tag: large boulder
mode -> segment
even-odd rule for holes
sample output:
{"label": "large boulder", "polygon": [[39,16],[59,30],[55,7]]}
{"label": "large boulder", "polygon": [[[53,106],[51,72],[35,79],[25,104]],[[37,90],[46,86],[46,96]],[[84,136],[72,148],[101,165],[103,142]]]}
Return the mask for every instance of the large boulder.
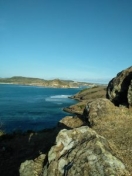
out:
{"label": "large boulder", "polygon": [[56,139],[56,145],[51,148],[48,154],[48,162],[44,167],[43,176],[96,176],[108,176],[112,175],[119,176],[117,175],[124,176],[128,174],[128,173],[125,168],[124,164],[117,158],[114,155],[110,146],[110,145],[107,140],[103,137],[99,135],[93,130],[86,126],[81,127],[70,130],[68,130],[64,129],[60,131]]}
{"label": "large boulder", "polygon": [[21,164],[19,171],[20,175],[21,176],[38,176],[42,175],[44,162],[46,158],[46,155],[45,154],[41,154],[39,157],[34,160],[27,160]]}
{"label": "large boulder", "polygon": [[112,101],[116,106],[123,105],[128,106],[128,107],[132,106],[132,66],[130,67],[125,70],[124,70],[117,74],[117,76],[110,81],[107,88],[107,92],[106,97]]}
{"label": "large boulder", "polygon": [[77,116],[67,116],[63,118],[59,121],[58,126],[58,127],[67,128],[65,127],[70,128],[76,128],[82,126],[84,123],[82,119]]}
{"label": "large boulder", "polygon": [[83,112],[83,117],[85,121],[86,122],[87,122],[89,126],[92,126],[97,124],[99,120],[99,119],[103,118],[107,118],[107,116],[112,114],[115,110],[116,112],[116,108],[114,104],[109,100],[105,98],[100,98],[96,99],[89,103],[87,103]]}

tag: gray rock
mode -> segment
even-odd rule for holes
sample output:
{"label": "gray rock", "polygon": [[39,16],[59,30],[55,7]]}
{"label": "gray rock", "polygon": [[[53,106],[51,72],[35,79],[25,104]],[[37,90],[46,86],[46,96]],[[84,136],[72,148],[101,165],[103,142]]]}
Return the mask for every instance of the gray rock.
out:
{"label": "gray rock", "polygon": [[131,82],[129,86],[127,96],[129,105],[132,107],[132,79]]}
{"label": "gray rock", "polygon": [[117,74],[117,76],[110,81],[107,88],[107,92],[106,97],[112,101],[115,105],[119,106],[120,104],[123,105],[128,106],[132,106],[132,90],[130,84],[131,86],[132,74],[132,66],[128,68]]}
{"label": "gray rock", "polygon": [[32,176],[30,175],[35,176],[34,171],[34,161],[32,160],[27,160],[23,163],[22,163],[19,170],[20,176]]}
{"label": "gray rock", "polygon": [[21,176],[38,176],[42,175],[43,169],[43,164],[46,157],[46,156],[45,154],[41,154],[39,157],[34,160],[27,160],[21,164],[19,171],[20,175]]}
{"label": "gray rock", "polygon": [[97,124],[98,119],[104,117],[102,118],[106,118],[106,116],[112,113],[113,113],[113,108],[115,111],[115,107],[113,103],[109,100],[105,98],[99,98],[97,99],[96,99],[93,101],[89,103],[87,103],[83,113],[83,116],[86,122],[88,122],[89,126],[92,126]]}
{"label": "gray rock", "polygon": [[58,127],[62,127],[66,126],[70,128],[76,128],[82,126],[84,123],[82,119],[77,116],[67,116],[63,118],[59,121],[58,126]]}
{"label": "gray rock", "polygon": [[128,174],[123,163],[113,155],[112,150],[107,140],[103,137],[99,135],[93,130],[86,126],[81,127],[70,130],[66,130],[66,129],[60,131],[56,139],[56,145],[51,148],[48,154],[48,163],[44,168],[43,176],[97,176],[111,176],[109,175],[119,176]]}

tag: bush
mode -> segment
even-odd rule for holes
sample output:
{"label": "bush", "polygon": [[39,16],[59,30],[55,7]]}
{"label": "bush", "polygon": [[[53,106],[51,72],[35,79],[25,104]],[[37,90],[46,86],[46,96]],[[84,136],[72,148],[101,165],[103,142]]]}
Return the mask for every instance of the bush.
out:
{"label": "bush", "polygon": [[4,135],[5,134],[3,128],[2,130],[3,125],[1,121],[0,123],[0,136]]}

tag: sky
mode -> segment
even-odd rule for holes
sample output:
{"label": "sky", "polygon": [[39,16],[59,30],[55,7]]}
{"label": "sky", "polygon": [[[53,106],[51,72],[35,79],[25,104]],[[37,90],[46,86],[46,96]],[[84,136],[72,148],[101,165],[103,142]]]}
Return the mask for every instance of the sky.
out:
{"label": "sky", "polygon": [[80,81],[95,82],[108,82],[119,72],[131,66],[132,66],[132,0],[0,0],[0,77],[5,78],[15,76],[22,76],[49,79],[59,78],[60,79],[68,79]]}

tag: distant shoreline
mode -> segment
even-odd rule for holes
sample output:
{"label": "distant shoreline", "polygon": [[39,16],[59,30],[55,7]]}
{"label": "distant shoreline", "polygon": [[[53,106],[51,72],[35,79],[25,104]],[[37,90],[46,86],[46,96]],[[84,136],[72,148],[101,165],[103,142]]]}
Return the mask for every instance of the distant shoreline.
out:
{"label": "distant shoreline", "polygon": [[36,86],[46,87],[57,88],[81,88],[92,87],[96,85],[96,84],[89,83],[85,82],[80,82],[69,80],[61,80],[59,79],[47,80],[36,78],[32,78],[24,77],[14,76],[16,77],[6,78],[0,78],[0,84],[10,84],[19,85]]}
{"label": "distant shoreline", "polygon": [[5,85],[3,84],[8,85],[15,85],[28,86],[33,86],[47,88],[68,88],[66,89],[71,88],[81,88],[79,87],[61,87],[47,86],[34,84],[27,84],[13,83],[2,83],[0,82],[1,85]]}

